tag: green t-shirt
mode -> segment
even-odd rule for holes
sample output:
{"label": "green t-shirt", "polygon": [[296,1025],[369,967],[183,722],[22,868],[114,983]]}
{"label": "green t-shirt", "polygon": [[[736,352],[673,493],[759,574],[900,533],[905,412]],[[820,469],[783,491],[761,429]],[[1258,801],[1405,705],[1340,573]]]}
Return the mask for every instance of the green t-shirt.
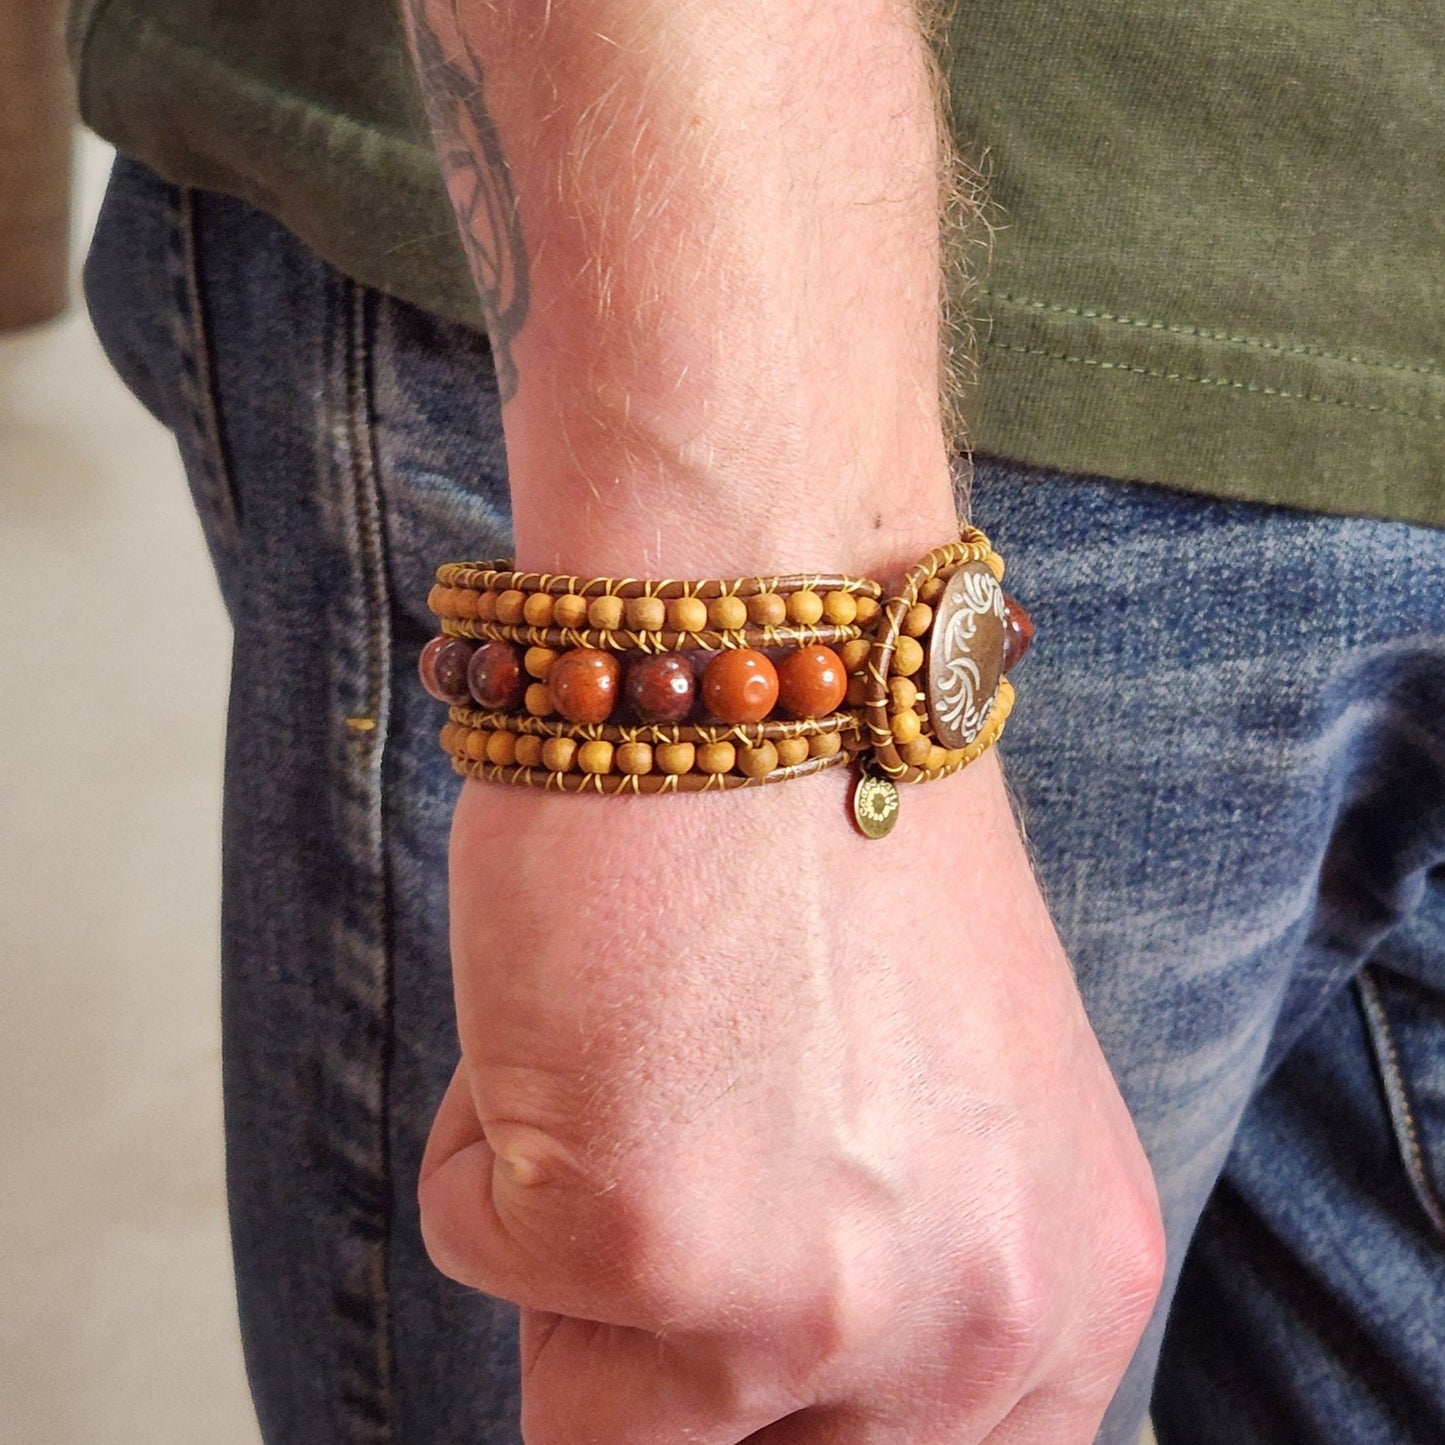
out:
{"label": "green t-shirt", "polygon": [[[972,423],[977,448],[1026,462],[1321,510],[1445,523],[1445,29],[1433,0],[958,0],[949,61],[959,139],[988,175],[999,225],[991,270],[977,306],[983,368]],[[393,0],[78,0],[71,29],[84,116],[99,133],[175,182],[231,192],[270,212],[345,273],[451,318],[479,325],[479,314],[432,152]]]}

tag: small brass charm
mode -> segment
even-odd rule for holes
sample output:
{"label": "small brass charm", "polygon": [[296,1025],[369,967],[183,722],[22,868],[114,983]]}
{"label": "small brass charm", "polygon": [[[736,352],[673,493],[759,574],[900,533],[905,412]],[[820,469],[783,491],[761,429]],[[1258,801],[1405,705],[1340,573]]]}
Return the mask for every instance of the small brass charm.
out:
{"label": "small brass charm", "polygon": [[897,787],[890,779],[864,771],[859,773],[852,792],[852,808],[855,824],[866,837],[876,840],[886,836],[894,827],[900,811],[900,800]]}

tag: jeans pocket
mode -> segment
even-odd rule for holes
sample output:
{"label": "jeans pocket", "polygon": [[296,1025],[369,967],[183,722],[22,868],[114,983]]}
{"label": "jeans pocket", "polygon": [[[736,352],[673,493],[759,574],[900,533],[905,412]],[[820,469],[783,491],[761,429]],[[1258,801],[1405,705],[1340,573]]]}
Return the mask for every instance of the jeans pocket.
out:
{"label": "jeans pocket", "polygon": [[1445,997],[1419,980],[1373,963],[1358,973],[1356,985],[1403,1166],[1415,1197],[1434,1231],[1445,1239]]}

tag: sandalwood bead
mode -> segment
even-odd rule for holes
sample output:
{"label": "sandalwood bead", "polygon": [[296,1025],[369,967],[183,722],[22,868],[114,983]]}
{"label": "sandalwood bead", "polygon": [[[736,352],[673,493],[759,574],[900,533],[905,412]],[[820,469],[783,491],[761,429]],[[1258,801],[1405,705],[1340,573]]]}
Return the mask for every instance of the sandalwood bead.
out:
{"label": "sandalwood bead", "polygon": [[654,761],[659,771],[671,775],[679,775],[687,773],[693,769],[696,758],[695,744],[689,742],[659,744],[654,747]]}
{"label": "sandalwood bead", "polygon": [[929,770],[937,770],[947,765],[947,753],[945,749],[935,744],[930,747],[925,765]]}
{"label": "sandalwood bead", "polygon": [[524,707],[529,714],[536,717],[550,717],[555,711],[551,691],[543,681],[529,684],[524,695]]}
{"label": "sandalwood bead", "polygon": [[553,622],[558,627],[576,629],[584,624],[588,617],[588,603],[586,598],[574,593],[566,593],[556,597],[553,604]]}
{"label": "sandalwood bead", "polygon": [[708,621],[708,608],[704,601],[695,597],[684,597],[669,601],[666,605],[666,620],[668,629],[678,632],[697,632],[706,628]]}
{"label": "sandalwood bead", "polygon": [[944,592],[946,582],[944,578],[936,576],[927,580],[918,591],[920,600],[931,605],[937,602]]}
{"label": "sandalwood bead", "polygon": [[638,776],[645,775],[651,772],[653,767],[653,749],[649,744],[637,742],[620,745],[616,750],[615,759],[617,770],[624,774]]}
{"label": "sandalwood bead", "polygon": [[823,614],[823,600],[818,594],[810,589],[803,589],[787,595],[786,606],[788,619],[797,626],[812,626],[820,620]]}
{"label": "sandalwood bead", "polygon": [[524,620],[528,625],[539,628],[546,628],[552,624],[554,611],[554,600],[549,594],[542,592],[534,592],[527,595],[523,609]]}
{"label": "sandalwood bead", "polygon": [[497,618],[497,594],[492,591],[486,591],[478,594],[474,607],[474,615],[477,621],[487,623],[495,622]]}
{"label": "sandalwood bead", "polygon": [[909,743],[920,737],[922,724],[919,716],[915,711],[910,710],[894,713],[890,719],[890,726],[895,744],[901,745]]}
{"label": "sandalwood bead", "polygon": [[748,599],[746,605],[749,620],[756,626],[780,626],[787,620],[788,607],[783,597],[775,593],[761,593]]}
{"label": "sandalwood bead", "polygon": [[468,758],[474,761],[485,761],[490,734],[485,731],[473,730],[467,733],[464,750]]}
{"label": "sandalwood bead", "polygon": [[541,765],[545,740],[539,736],[528,734],[520,734],[516,736],[515,760],[518,765],[531,768]]}
{"label": "sandalwood bead", "polygon": [[476,610],[481,594],[469,589],[454,589],[456,614],[460,619],[473,620],[476,616]]}
{"label": "sandalwood bead", "polygon": [[860,596],[855,599],[856,605],[856,614],[855,621],[857,625],[868,625],[876,619],[881,609],[880,604],[876,598]]}
{"label": "sandalwood bead", "polygon": [[625,604],[625,616],[628,627],[635,631],[661,631],[666,623],[666,605],[663,600],[655,597],[640,597],[628,599]]}
{"label": "sandalwood bead", "polygon": [[856,638],[843,643],[837,650],[846,671],[850,673],[861,672],[866,666],[872,645],[867,638]]}
{"label": "sandalwood bead", "polygon": [[430,611],[438,616],[447,616],[447,601],[449,590],[440,584],[435,584],[430,588],[427,598],[427,606]]}
{"label": "sandalwood bead", "polygon": [[443,750],[449,753],[455,752],[459,747],[461,729],[454,723],[448,722],[439,730],[439,741]]}
{"label": "sandalwood bead", "polygon": [[542,763],[550,771],[564,773],[571,770],[575,762],[577,747],[575,739],[568,737],[552,737],[545,740],[542,751]]}
{"label": "sandalwood bead", "polygon": [[601,724],[610,716],[616,703],[620,686],[621,666],[615,655],[596,649],[583,648],[565,652],[552,664],[546,684],[554,709],[569,721],[578,724]]}
{"label": "sandalwood bead", "polygon": [[432,638],[423,648],[418,659],[419,677],[423,687],[434,699],[454,705],[466,703],[470,697],[467,683],[468,669],[475,644],[465,639],[443,635]]}
{"label": "sandalwood bead", "polygon": [[588,622],[591,628],[604,631],[616,629],[621,626],[624,615],[624,604],[622,599],[607,594],[591,600],[588,607]]}
{"label": "sandalwood bead", "polygon": [[624,697],[639,719],[645,722],[681,722],[689,716],[695,704],[696,681],[692,666],[675,652],[637,658],[628,664],[624,684]]}
{"label": "sandalwood bead", "polygon": [[745,746],[739,750],[737,760],[738,766],[745,775],[756,778],[766,776],[776,770],[779,762],[779,755],[776,747],[771,741],[763,741],[753,746]]}
{"label": "sandalwood bead", "polygon": [[928,755],[934,745],[926,737],[917,737],[910,743],[904,743],[902,747],[898,749],[898,755],[911,768],[919,768],[926,767],[928,763]]}
{"label": "sandalwood bead", "polygon": [[816,734],[808,739],[810,756],[814,758],[825,758],[834,756],[840,751],[842,744],[840,735],[834,732]]}
{"label": "sandalwood bead", "polygon": [[552,664],[559,654],[557,650],[541,646],[528,647],[524,655],[523,664],[526,672],[534,678],[544,681]]}
{"label": "sandalwood bead", "polygon": [[857,615],[857,601],[852,594],[839,590],[829,591],[822,599],[822,617],[831,624],[844,626],[853,624]]}
{"label": "sandalwood bead", "polygon": [[708,606],[708,619],[711,626],[718,630],[737,630],[745,627],[748,621],[748,605],[740,598],[730,594],[713,600]]}
{"label": "sandalwood bead", "polygon": [[928,604],[920,602],[909,608],[902,621],[901,630],[904,635],[915,638],[921,637],[927,632],[933,621],[933,609]]}
{"label": "sandalwood bead", "polygon": [[893,662],[893,671],[904,676],[910,676],[918,672],[924,661],[924,653],[921,645],[915,638],[908,636],[900,636],[896,641]]}
{"label": "sandalwood bead", "polygon": [[521,590],[509,589],[498,594],[496,601],[496,620],[505,625],[518,625],[523,621],[526,596]]}
{"label": "sandalwood bead", "polygon": [[896,711],[903,711],[913,708],[920,695],[917,685],[909,677],[890,677],[888,684],[888,690],[891,708]]}
{"label": "sandalwood bead", "polygon": [[869,685],[869,681],[865,675],[858,674],[847,678],[845,695],[847,702],[853,706],[862,706],[867,700]]}
{"label": "sandalwood bead", "polygon": [[515,763],[517,736],[509,731],[499,730],[492,733],[488,741],[486,751],[487,760],[493,764],[509,766]]}
{"label": "sandalwood bead", "polygon": [[809,740],[805,737],[793,737],[779,740],[776,745],[779,767],[791,767],[806,761],[809,756]]}
{"label": "sandalwood bead", "polygon": [[984,559],[985,564],[993,574],[996,581],[1002,583],[1005,573],[1005,562],[1003,557],[997,553],[991,551]]}
{"label": "sandalwood bead", "polygon": [[589,774],[604,775],[612,772],[614,760],[614,744],[604,740],[588,740],[580,746],[577,753],[577,764],[580,770]]}
{"label": "sandalwood bead", "polygon": [[754,649],[746,648],[720,652],[707,665],[702,681],[704,703],[710,713],[722,722],[735,724],[762,721],[771,711],[778,701],[779,681],[777,670],[766,655]]}
{"label": "sandalwood bead", "polygon": [[496,711],[509,711],[516,708],[522,701],[526,685],[518,649],[506,641],[492,641],[478,648],[470,660],[467,677],[470,694],[481,708]]}
{"label": "sandalwood bead", "polygon": [[833,649],[819,644],[798,648],[778,664],[778,700],[782,708],[797,718],[820,718],[836,710],[847,694],[850,683],[843,661]]}
{"label": "sandalwood bead", "polygon": [[732,742],[723,741],[703,744],[696,748],[696,767],[700,772],[717,775],[729,772],[734,768],[736,761],[736,749]]}

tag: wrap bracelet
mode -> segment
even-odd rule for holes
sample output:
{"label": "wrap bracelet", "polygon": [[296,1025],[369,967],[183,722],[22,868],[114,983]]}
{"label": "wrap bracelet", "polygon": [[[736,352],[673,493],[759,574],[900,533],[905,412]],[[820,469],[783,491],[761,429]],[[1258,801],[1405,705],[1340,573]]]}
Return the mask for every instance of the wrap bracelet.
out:
{"label": "wrap bracelet", "polygon": [[459,774],[487,781],[599,794],[719,791],[782,781],[853,763],[852,816],[865,836],[883,837],[900,812],[897,783],[935,780],[965,767],[999,739],[1014,701],[1007,673],[1028,648],[1033,628],[1025,610],[1002,592],[1003,562],[980,530],[965,526],[959,539],[932,550],[908,571],[894,596],[872,579],[818,574],[693,581],[592,578],[513,570],[506,562],[445,564],[427,600],[441,630],[422,650],[419,675],[427,692],[450,707],[439,738]]}

